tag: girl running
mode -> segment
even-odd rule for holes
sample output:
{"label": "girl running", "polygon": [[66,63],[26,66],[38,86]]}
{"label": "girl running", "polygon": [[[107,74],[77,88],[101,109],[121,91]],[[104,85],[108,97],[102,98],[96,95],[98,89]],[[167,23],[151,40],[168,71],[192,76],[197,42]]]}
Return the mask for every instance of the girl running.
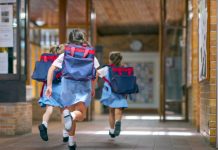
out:
{"label": "girl running", "polygon": [[[65,128],[68,132],[69,136],[69,150],[75,150],[76,148],[75,134],[76,128],[76,122],[79,121],[83,121],[85,118],[86,113],[86,109],[90,104],[91,100],[91,96],[95,96],[95,80],[88,80],[84,81],[72,79],[63,76],[61,84],[62,84],[61,97],[61,102],[65,109],[63,113],[64,115]],[[66,57],[65,59],[65,54],[61,54],[53,63],[48,72],[47,88],[46,93],[48,97],[52,95],[52,79],[54,70],[58,68],[62,68],[63,64],[63,61],[65,64]],[[78,47],[83,47],[81,46],[87,45],[87,47],[90,47],[85,40],[85,36],[83,32],[77,29],[73,29],[69,36],[69,45],[74,45]],[[99,63],[97,59],[93,57],[94,68],[96,69],[99,67]],[[80,69],[81,66],[77,65],[79,66],[74,66],[74,68],[70,67],[67,69]],[[79,74],[78,76],[74,76],[74,78],[80,78]],[[82,68],[80,70],[87,71],[86,69]]]}
{"label": "girl running", "polygon": [[[40,134],[40,136],[44,141],[48,141],[48,134],[47,132],[48,124],[50,117],[51,116],[53,111],[53,107],[59,107],[62,115],[63,109],[63,107],[61,103],[60,102],[60,92],[62,88],[61,87],[61,82],[56,82],[58,83],[53,83],[53,87],[52,88],[53,92],[51,97],[50,98],[46,97],[45,92],[47,88],[46,83],[43,87],[42,95],[38,102],[41,107],[46,109],[45,113],[43,115],[42,119],[42,123],[38,126]],[[63,53],[64,49],[64,44],[57,46],[52,46],[50,49],[50,53],[59,55],[59,54]],[[63,130],[63,142],[67,142],[68,140],[68,133],[64,128]],[[63,124],[63,116],[61,115],[61,121]]]}
{"label": "girl running", "polygon": [[121,122],[123,111],[123,109],[128,107],[127,98],[126,100],[126,95],[117,94],[113,92],[109,83],[110,82],[109,73],[109,67],[112,66],[118,67],[121,66],[122,57],[120,52],[111,52],[109,56],[109,66],[106,66],[102,68],[97,71],[98,76],[102,78],[106,81],[103,88],[102,95],[100,101],[102,104],[108,107],[109,107],[109,126],[110,124],[109,135],[112,137],[110,138],[115,138],[115,137],[120,135],[121,129]]}

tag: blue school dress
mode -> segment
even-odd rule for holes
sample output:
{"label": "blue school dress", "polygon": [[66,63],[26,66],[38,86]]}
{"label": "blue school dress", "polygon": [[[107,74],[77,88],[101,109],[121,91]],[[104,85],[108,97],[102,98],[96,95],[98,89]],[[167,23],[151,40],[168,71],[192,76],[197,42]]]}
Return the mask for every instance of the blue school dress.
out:
{"label": "blue school dress", "polygon": [[46,84],[43,89],[43,93],[41,98],[40,98],[38,102],[41,107],[46,107],[46,105],[49,105],[50,106],[63,108],[63,104],[62,106],[60,96],[62,90],[61,83],[61,82],[57,83],[53,83],[52,86],[52,96],[50,98],[46,97],[45,93],[47,88]]}
{"label": "blue school dress", "polygon": [[62,78],[62,82],[61,80],[62,86],[61,99],[61,103],[64,107],[71,106],[79,102],[84,102],[84,103],[87,108],[90,104],[91,102],[91,92],[92,88],[91,84],[91,80],[87,81],[79,81],[67,79],[63,77]]}
{"label": "blue school dress", "polygon": [[[110,86],[107,82],[105,82],[103,87],[102,94],[100,101],[102,104],[111,108],[127,108],[128,106],[127,100],[125,96],[126,95],[117,94],[112,92],[112,90]],[[109,76],[109,74],[107,74],[105,78],[110,81]]]}

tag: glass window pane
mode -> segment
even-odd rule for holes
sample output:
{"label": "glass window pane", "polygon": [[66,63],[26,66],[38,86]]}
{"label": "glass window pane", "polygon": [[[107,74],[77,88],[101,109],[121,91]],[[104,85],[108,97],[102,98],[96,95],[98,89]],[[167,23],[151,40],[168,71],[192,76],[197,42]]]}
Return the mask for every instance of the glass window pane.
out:
{"label": "glass window pane", "polygon": [[0,74],[16,74],[17,72],[17,46],[16,48],[17,39],[16,34],[17,36],[17,3],[1,3],[0,6],[0,34],[0,69]]}
{"label": "glass window pane", "polygon": [[20,44],[22,45],[20,45],[21,51],[21,74],[24,75],[26,71],[25,68],[25,63],[26,65],[25,60],[26,62],[25,57],[26,46],[25,42],[26,38],[25,40],[26,36],[26,13],[25,0],[21,0],[20,15],[20,39],[21,37],[20,41],[21,40]]}
{"label": "glass window pane", "polygon": [[183,54],[182,50],[183,50],[182,40],[183,32],[182,28],[168,28],[166,36],[167,37],[165,41],[166,46],[165,53],[166,58],[165,59],[165,93],[165,101],[166,119],[169,120],[173,120],[180,119],[178,120],[184,119],[184,108],[183,110],[184,104],[183,81],[182,77],[183,71],[183,61],[182,63]]}

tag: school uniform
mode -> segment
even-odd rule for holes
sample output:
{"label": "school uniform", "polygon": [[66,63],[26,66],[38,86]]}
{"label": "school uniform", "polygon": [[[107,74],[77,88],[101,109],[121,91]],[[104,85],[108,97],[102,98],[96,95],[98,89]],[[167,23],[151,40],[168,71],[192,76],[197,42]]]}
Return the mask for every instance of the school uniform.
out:
{"label": "school uniform", "polygon": [[61,90],[62,92],[61,82],[57,83],[53,83],[52,86],[52,94],[50,98],[48,98],[45,94],[47,88],[46,84],[43,88],[42,95],[38,102],[39,104],[42,108],[46,107],[46,105],[49,105],[50,106],[63,108],[63,105],[61,103],[60,96]]}
{"label": "school uniform", "polygon": [[[60,96],[60,102],[64,107],[73,105],[79,102],[84,102],[86,107],[87,107],[90,105],[91,101],[92,82],[91,80],[85,81],[78,81],[64,78],[63,76],[62,79],[61,84],[62,88]],[[62,68],[62,64],[64,59],[64,53],[60,55],[59,56],[55,61],[54,61],[52,65],[58,67],[58,68]],[[94,67],[97,69],[100,65],[96,57],[94,59]]]}
{"label": "school uniform", "polygon": [[[127,100],[125,95],[119,94],[114,93],[112,90],[110,85],[109,84],[109,83],[105,82],[103,87],[102,94],[100,101],[102,104],[111,108],[127,108],[128,106]],[[110,83],[109,73],[109,67],[107,66],[104,67],[98,70],[99,77],[103,78],[104,76]]]}

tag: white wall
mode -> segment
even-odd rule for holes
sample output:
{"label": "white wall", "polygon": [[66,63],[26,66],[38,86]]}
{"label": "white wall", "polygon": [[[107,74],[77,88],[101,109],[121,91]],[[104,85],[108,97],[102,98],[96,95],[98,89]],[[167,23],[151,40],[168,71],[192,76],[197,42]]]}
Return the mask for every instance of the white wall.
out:
{"label": "white wall", "polygon": [[146,62],[150,62],[154,64],[154,84],[153,93],[154,101],[152,104],[146,103],[137,103],[137,101],[136,99],[136,103],[129,103],[129,108],[150,108],[159,109],[160,93],[160,66],[159,53],[141,52],[122,52],[123,58],[123,62],[126,63],[126,62],[131,63],[140,63],[140,62],[144,63]]}

